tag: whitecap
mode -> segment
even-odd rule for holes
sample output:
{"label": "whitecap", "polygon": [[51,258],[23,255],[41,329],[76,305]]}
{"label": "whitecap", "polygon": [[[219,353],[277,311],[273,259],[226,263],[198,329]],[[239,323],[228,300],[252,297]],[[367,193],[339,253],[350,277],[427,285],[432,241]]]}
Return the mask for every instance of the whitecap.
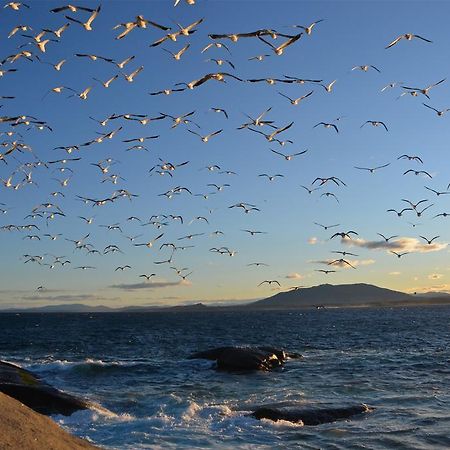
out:
{"label": "whitecap", "polygon": [[296,428],[303,427],[304,425],[303,421],[293,422],[285,420],[271,421],[273,420],[267,419],[261,419],[262,422],[267,425],[277,428]]}
{"label": "whitecap", "polygon": [[202,407],[196,403],[195,402],[191,402],[185,411],[181,416],[182,420],[188,422],[194,420],[195,416],[202,410]]}

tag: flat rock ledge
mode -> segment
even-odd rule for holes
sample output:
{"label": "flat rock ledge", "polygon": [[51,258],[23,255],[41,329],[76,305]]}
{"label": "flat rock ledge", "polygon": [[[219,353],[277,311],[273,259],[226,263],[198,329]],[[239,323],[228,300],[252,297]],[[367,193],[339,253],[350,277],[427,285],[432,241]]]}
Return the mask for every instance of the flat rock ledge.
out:
{"label": "flat rock ledge", "polygon": [[4,361],[0,361],[0,393],[3,393],[17,400],[37,412],[46,415],[60,414],[68,416],[79,410],[89,409],[90,404],[85,401],[58,390],[44,382],[32,373],[13,364]]}
{"label": "flat rock ledge", "polygon": [[0,392],[0,450],[16,450],[20,449],[33,450],[77,450],[100,449],[82,439],[72,436],[61,428],[49,418],[37,413],[25,405],[14,399]]}

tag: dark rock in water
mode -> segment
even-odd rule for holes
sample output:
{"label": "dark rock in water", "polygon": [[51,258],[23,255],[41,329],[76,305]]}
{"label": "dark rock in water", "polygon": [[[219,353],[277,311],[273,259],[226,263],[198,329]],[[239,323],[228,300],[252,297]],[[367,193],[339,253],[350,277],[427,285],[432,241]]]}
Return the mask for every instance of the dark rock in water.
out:
{"label": "dark rock in water", "polygon": [[284,362],[287,358],[288,356],[286,353],[283,349],[278,349],[273,347],[267,346],[260,346],[262,347],[258,347],[259,350],[265,352],[272,353],[277,357],[280,362]]}
{"label": "dark rock in water", "polygon": [[364,404],[340,408],[330,408],[308,409],[301,410],[295,409],[281,409],[261,407],[256,410],[250,415],[257,419],[268,419],[274,421],[283,420],[295,423],[302,423],[305,425],[317,425],[325,423],[333,422],[337,420],[346,419],[352,416],[372,411],[373,409]]}
{"label": "dark rock in water", "polygon": [[45,383],[30,372],[10,363],[0,361],[0,391],[7,395],[16,399],[37,412],[47,415],[57,414],[70,415],[79,410],[88,409],[89,405],[87,402],[60,391]]}
{"label": "dark rock in water", "polygon": [[218,369],[229,370],[269,370],[282,365],[283,361],[278,359],[275,353],[257,349],[233,348],[223,352],[217,360],[217,365]]}
{"label": "dark rock in water", "polygon": [[[282,366],[286,359],[292,356],[283,350],[266,346],[259,347],[222,347],[196,353],[190,356],[191,359],[201,359],[216,360],[218,369],[243,371],[254,370],[270,370],[274,368]],[[299,357],[296,353],[293,357]]]}
{"label": "dark rock in water", "polygon": [[202,359],[213,360],[217,360],[223,352],[235,348],[233,347],[221,347],[213,349],[201,352],[197,352],[193,354],[188,358],[190,359]]}

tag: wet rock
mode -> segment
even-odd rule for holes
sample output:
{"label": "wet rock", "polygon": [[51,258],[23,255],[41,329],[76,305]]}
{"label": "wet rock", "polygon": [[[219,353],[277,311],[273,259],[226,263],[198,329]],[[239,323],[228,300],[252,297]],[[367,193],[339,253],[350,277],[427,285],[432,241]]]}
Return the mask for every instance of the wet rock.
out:
{"label": "wet rock", "polygon": [[274,421],[282,420],[297,423],[302,423],[305,425],[319,425],[325,423],[333,422],[338,420],[347,419],[355,415],[361,414],[373,411],[373,409],[364,404],[363,404],[339,408],[329,408],[307,409],[282,409],[263,407],[257,409],[250,415],[257,419],[268,419]]}
{"label": "wet rock", "polygon": [[226,351],[235,348],[233,347],[218,347],[220,348],[216,348],[200,352],[197,352],[191,355],[190,355],[189,359],[199,359],[216,360],[219,358],[222,353]]}
{"label": "wet rock", "polygon": [[283,365],[287,358],[292,357],[282,349],[265,346],[257,347],[233,347],[221,347],[201,352],[196,353],[190,356],[191,359],[202,359],[215,360],[217,363],[217,368],[222,370],[241,371],[264,370],[270,370]]}
{"label": "wet rock", "polygon": [[0,361],[0,391],[7,395],[16,399],[35,411],[47,415],[60,414],[68,416],[77,411],[89,408],[89,404],[85,401],[77,398],[58,390],[44,382],[32,373],[13,364]]}

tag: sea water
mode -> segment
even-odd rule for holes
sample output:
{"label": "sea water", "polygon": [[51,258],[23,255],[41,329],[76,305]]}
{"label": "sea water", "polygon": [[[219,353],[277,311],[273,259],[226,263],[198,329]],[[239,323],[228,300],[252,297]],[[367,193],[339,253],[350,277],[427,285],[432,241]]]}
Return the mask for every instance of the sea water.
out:
{"label": "sea water", "polygon": [[[49,383],[69,393],[86,398],[98,405],[96,409],[74,413],[71,417],[55,416],[55,420],[71,432],[109,449],[230,448],[255,449],[291,448],[308,449],[449,449],[450,443],[450,306],[433,307],[240,312],[227,311],[69,314],[0,314],[0,359],[16,363],[36,373]],[[301,353],[304,358],[288,360],[282,369],[270,372],[232,373],[216,371],[211,361],[188,359],[190,353],[224,345],[270,345]],[[374,407],[375,411],[342,421],[315,426],[303,426],[286,422],[259,421],[247,415],[256,407],[264,405],[306,408],[347,406],[362,403]]]}

